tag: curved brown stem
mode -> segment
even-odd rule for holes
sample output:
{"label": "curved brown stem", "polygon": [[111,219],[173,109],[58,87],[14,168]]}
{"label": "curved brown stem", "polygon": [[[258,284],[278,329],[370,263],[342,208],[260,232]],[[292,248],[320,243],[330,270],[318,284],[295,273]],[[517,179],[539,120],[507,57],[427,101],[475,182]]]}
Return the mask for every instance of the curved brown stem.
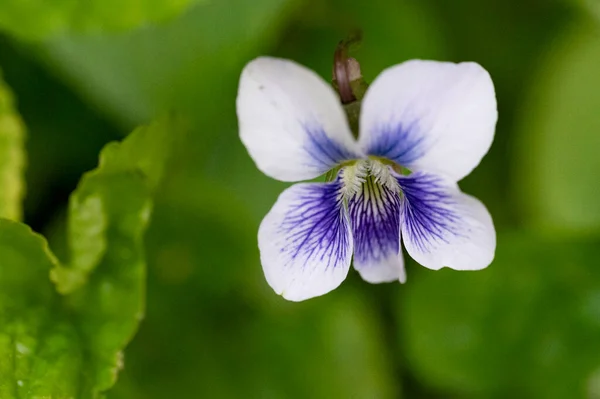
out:
{"label": "curved brown stem", "polygon": [[354,102],[356,98],[352,91],[350,83],[350,76],[348,68],[347,42],[341,41],[337,47],[334,56],[334,66],[333,71],[334,75],[333,77],[337,84],[339,94],[342,104],[348,104]]}

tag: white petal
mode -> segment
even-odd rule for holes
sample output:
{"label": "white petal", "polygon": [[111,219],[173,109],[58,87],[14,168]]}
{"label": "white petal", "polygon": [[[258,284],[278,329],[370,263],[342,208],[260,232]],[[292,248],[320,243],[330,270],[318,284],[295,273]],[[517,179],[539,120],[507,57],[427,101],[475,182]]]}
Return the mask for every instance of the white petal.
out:
{"label": "white petal", "polygon": [[361,276],[366,282],[374,284],[398,281],[401,283],[406,283],[406,275],[403,258],[401,253],[393,254],[389,253],[386,257],[381,258],[377,262],[373,262],[368,259],[367,261],[354,261],[354,266]]}
{"label": "white petal", "polygon": [[447,179],[424,173],[415,173],[409,176],[404,176],[397,178],[403,190],[402,231],[403,241],[407,252],[419,263],[428,268],[436,270],[446,266],[458,270],[478,270],[486,267],[493,261],[496,244],[496,235],[491,216],[483,204],[475,198],[461,192],[455,183]]}
{"label": "white petal", "polygon": [[353,242],[345,209],[339,195],[340,183],[303,183],[294,185],[283,192],[271,210],[262,221],[259,231],[258,237],[262,266],[269,285],[279,294],[290,301],[299,301],[322,295],[338,287],[347,276],[352,256]]}
{"label": "white petal", "polygon": [[406,278],[402,256],[400,252],[400,222],[401,204],[398,192],[376,182],[370,175],[362,184],[358,192],[348,199],[348,209],[354,242],[354,266],[364,280],[371,283],[378,283],[396,281],[405,282]]}
{"label": "white petal", "polygon": [[497,119],[497,107],[493,83],[488,73],[479,65],[471,62],[458,64],[442,62],[414,60],[386,69],[370,86],[363,101],[360,124],[360,143],[364,151],[369,154],[387,158],[414,171],[424,171],[446,176],[457,181],[470,173],[479,163],[491,146]]}
{"label": "white petal", "polygon": [[261,57],[250,62],[244,69],[241,76],[237,100],[237,109],[240,137],[259,169],[273,178],[284,181],[300,181],[314,178],[326,172],[341,161],[357,158],[359,153],[358,146],[351,134],[345,114],[338,98],[333,89],[314,72],[292,61],[267,57]]}

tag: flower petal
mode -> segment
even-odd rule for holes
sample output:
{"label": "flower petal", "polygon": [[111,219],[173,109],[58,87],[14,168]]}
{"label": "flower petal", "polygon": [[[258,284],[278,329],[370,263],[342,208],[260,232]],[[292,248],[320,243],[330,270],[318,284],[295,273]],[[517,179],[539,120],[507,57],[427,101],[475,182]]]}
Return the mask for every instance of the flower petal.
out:
{"label": "flower petal", "polygon": [[401,206],[399,193],[377,183],[373,177],[369,175],[361,186],[360,191],[348,200],[348,207],[353,238],[355,243],[354,254],[354,266],[364,280],[371,283],[380,283],[398,280],[403,283],[406,281],[403,259],[400,250],[400,218]]}
{"label": "flower petal", "polygon": [[483,204],[475,198],[461,192],[455,182],[437,176],[420,172],[407,176],[397,177],[403,192],[402,205],[402,234],[406,251],[419,263],[428,268],[437,270],[445,266],[458,270],[478,270],[486,267],[493,261],[496,244],[496,235],[491,216]]}
{"label": "flower petal", "polygon": [[488,73],[477,63],[459,63],[412,60],[387,69],[377,78],[367,91],[362,107],[360,125],[360,145],[369,154],[387,158],[414,171],[425,171],[448,177],[457,181],[470,173],[479,163],[492,144],[497,116],[497,108],[493,83]]}
{"label": "flower petal", "polygon": [[237,112],[241,139],[260,170],[273,178],[284,181],[297,181],[311,179],[324,173],[342,161],[359,157],[359,148],[352,135],[345,114],[338,98],[332,88],[314,72],[291,61],[267,57],[260,57],[247,64],[241,75],[237,100]]}
{"label": "flower petal", "polygon": [[303,183],[294,185],[283,192],[271,210],[262,221],[259,231],[258,237],[262,266],[269,285],[279,294],[288,300],[299,301],[322,295],[338,287],[347,276],[352,256],[353,242],[345,209],[339,195],[341,184],[337,182],[331,183]]}

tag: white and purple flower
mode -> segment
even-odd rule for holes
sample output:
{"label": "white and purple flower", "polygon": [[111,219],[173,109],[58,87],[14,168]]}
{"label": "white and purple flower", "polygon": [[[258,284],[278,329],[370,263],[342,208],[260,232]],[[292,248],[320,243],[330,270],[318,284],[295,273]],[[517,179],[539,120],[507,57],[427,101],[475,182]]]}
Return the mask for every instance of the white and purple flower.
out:
{"label": "white and purple flower", "polygon": [[487,267],[494,258],[496,237],[491,215],[480,201],[460,191],[457,182],[474,170],[493,142],[497,113],[494,87],[488,73],[478,64],[412,60],[387,69],[370,86],[362,102],[358,141],[353,138],[344,110],[334,90],[314,72],[291,61],[262,56],[249,63],[242,72],[237,101],[240,137],[260,170],[272,178],[288,182],[310,180],[332,170],[338,175],[332,182],[295,184],[284,191],[261,223],[258,238],[262,264],[267,281],[274,290],[288,300],[299,301],[322,295],[338,287],[346,277],[353,257],[355,268],[366,282],[377,283],[406,279],[400,243],[402,239],[406,251],[419,263],[431,269],[477,270]]}

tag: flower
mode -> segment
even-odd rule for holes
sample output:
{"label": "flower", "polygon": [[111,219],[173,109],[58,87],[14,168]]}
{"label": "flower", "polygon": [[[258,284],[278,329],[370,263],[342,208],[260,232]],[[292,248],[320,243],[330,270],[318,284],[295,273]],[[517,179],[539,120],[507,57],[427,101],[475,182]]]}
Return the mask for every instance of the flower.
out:
{"label": "flower", "polygon": [[493,142],[497,113],[494,86],[488,73],[478,64],[413,60],[391,67],[379,75],[366,92],[360,114],[358,140],[354,139],[342,106],[333,89],[314,72],[289,60],[261,56],[247,64],[241,75],[237,100],[240,138],[259,169],[270,177],[287,182],[310,180],[332,170],[336,173],[334,181],[319,183],[298,183],[285,190],[261,223],[258,234],[261,262],[268,284],[287,300],[298,301],[322,295],[338,287],[346,277],[353,259],[354,267],[367,282],[378,283],[406,279],[400,243],[402,239],[407,253],[420,264],[431,269],[477,270],[487,267],[494,258],[496,237],[491,215],[480,201],[460,191],[457,183],[477,166]]}

